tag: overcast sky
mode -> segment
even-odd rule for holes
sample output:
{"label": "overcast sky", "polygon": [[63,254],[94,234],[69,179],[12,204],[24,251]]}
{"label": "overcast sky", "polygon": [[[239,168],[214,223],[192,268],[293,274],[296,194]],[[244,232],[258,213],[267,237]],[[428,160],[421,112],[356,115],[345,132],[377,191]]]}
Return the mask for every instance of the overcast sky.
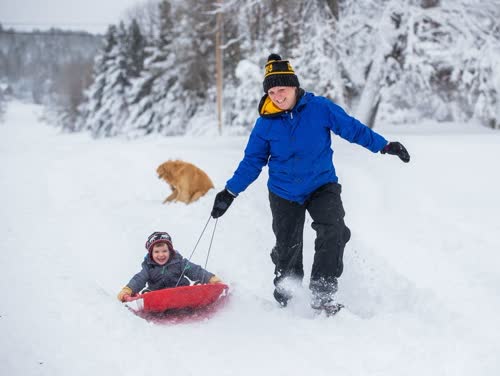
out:
{"label": "overcast sky", "polygon": [[100,32],[104,32],[110,23],[117,23],[124,15],[126,10],[133,5],[142,3],[145,0],[0,0],[0,22],[4,28],[8,28],[13,27],[14,29],[29,30],[36,28],[43,30],[52,27],[71,29],[84,30],[95,33]]}

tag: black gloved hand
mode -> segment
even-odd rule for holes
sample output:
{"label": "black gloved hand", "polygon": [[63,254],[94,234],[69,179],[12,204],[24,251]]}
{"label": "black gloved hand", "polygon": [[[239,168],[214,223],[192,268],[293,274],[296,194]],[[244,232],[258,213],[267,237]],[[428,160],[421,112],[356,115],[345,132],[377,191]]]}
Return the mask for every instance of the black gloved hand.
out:
{"label": "black gloved hand", "polygon": [[403,162],[408,163],[410,160],[410,156],[408,152],[404,146],[401,143],[397,142],[389,142],[381,151],[382,154],[386,154],[397,155]]}
{"label": "black gloved hand", "polygon": [[229,207],[233,201],[235,197],[226,189],[224,189],[217,194],[215,198],[213,208],[211,214],[212,218],[218,218],[222,216],[226,211]]}

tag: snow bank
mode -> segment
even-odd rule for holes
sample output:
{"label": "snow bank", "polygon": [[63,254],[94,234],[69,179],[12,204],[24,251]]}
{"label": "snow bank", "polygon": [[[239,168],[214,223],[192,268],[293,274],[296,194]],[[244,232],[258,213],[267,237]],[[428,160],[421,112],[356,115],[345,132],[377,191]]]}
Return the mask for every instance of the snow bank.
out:
{"label": "snow bank", "polygon": [[[0,248],[0,281],[3,291],[0,307],[0,375],[139,375],[143,374],[266,375],[498,375],[500,370],[498,334],[500,303],[498,215],[500,180],[492,164],[500,158],[500,134],[481,131],[444,132],[430,127],[409,131],[397,128],[383,130],[386,137],[404,142],[413,157],[408,166],[393,157],[374,154],[335,138],[335,164],[342,183],[347,222],[353,234],[345,255],[345,271],[340,282],[339,298],[349,307],[332,319],[313,316],[308,308],[308,291],[304,288],[288,309],[278,309],[271,300],[273,268],[269,256],[273,241],[266,185],[267,171],[238,199],[218,223],[208,268],[232,286],[232,302],[211,320],[174,326],[155,326],[130,314],[116,299],[116,293],[140,267],[146,235],[157,229],[171,232],[175,247],[188,256],[209,216],[215,193],[222,188],[240,160],[247,137],[202,137],[93,140],[89,136],[61,134],[37,121],[38,107],[11,102],[0,130]],[[217,187],[193,205],[161,204],[170,189],[154,175],[157,165],[170,158],[181,158],[196,164],[210,175]],[[314,235],[307,218],[304,253],[306,275],[310,272]],[[203,264],[210,239],[204,236],[193,260]]]}

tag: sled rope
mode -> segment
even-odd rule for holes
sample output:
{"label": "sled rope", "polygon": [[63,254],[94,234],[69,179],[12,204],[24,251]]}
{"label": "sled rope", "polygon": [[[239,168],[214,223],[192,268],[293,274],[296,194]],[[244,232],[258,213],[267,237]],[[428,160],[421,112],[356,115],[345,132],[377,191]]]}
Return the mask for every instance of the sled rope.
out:
{"label": "sled rope", "polygon": [[215,221],[215,223],[211,238],[209,246],[207,253],[207,255],[204,268],[206,269],[207,267],[208,261],[210,254],[211,249],[216,228],[218,221],[218,217]]}
{"label": "sled rope", "polygon": [[[198,239],[187,261],[191,261],[192,258],[201,239],[210,221],[211,217],[211,215],[210,215]],[[175,286],[177,288],[185,273],[187,269],[188,264],[186,262],[186,265],[183,270]],[[213,233],[209,248],[205,265],[205,269],[208,261],[208,258],[210,253],[210,249],[212,245],[212,242],[215,231],[216,223],[217,225],[217,219],[215,224]]]}

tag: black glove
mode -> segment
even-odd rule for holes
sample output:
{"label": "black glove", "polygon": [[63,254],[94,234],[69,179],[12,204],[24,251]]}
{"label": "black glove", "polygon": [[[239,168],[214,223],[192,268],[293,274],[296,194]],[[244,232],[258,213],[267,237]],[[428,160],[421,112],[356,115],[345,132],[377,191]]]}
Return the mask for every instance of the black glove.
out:
{"label": "black glove", "polygon": [[218,218],[222,216],[226,211],[229,207],[233,201],[235,197],[226,189],[225,189],[221,191],[216,195],[211,215],[214,218]]}
{"label": "black glove", "polygon": [[397,142],[389,142],[381,151],[382,154],[386,154],[397,155],[403,162],[408,163],[410,160],[410,156],[408,152],[404,146],[401,143]]}

